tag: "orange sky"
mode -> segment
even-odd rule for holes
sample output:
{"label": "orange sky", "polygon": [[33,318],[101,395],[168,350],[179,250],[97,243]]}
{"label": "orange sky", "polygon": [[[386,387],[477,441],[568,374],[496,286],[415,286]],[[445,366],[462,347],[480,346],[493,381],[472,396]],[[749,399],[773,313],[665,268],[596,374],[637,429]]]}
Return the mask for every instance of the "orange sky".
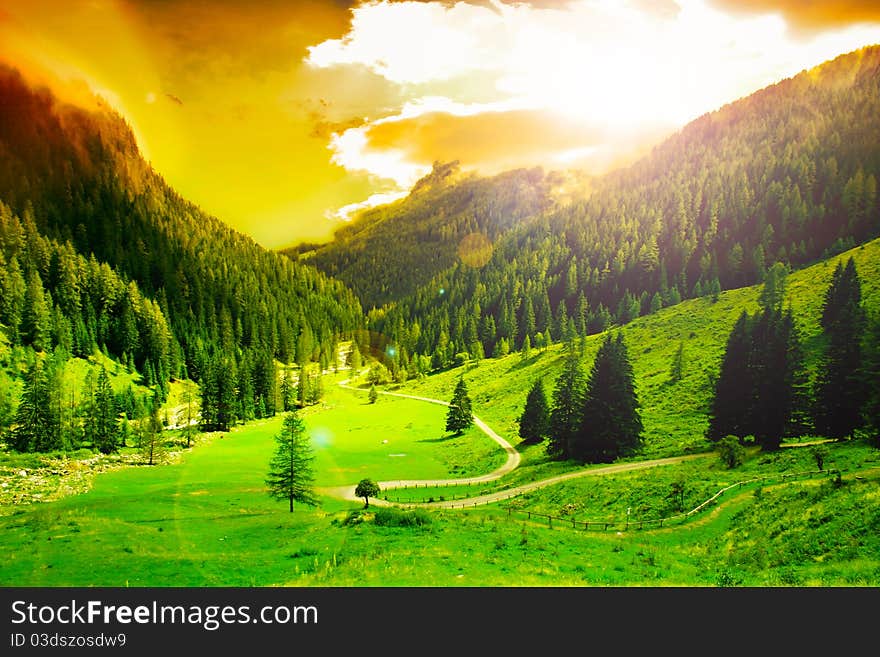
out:
{"label": "orange sky", "polygon": [[517,166],[574,167],[597,173],[634,157],[667,134],[705,112],[832,57],[880,41],[880,3],[864,0],[835,2],[748,0],[578,0],[397,2],[196,0],[0,0],[0,56],[12,64],[43,68],[67,80],[82,79],[123,114],[135,130],[143,152],[161,174],[186,197],[268,247],[282,247],[300,240],[324,240],[353,207],[401,195],[437,160],[459,159],[465,167],[490,173]]}

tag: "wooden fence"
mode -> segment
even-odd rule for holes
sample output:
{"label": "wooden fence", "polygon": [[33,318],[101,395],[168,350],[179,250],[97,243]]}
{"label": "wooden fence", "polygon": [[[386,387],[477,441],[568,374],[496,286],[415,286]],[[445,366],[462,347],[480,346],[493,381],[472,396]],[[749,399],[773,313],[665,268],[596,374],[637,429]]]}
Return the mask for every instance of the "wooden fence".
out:
{"label": "wooden fence", "polygon": [[663,518],[647,520],[633,520],[629,518],[622,520],[606,520],[600,521],[578,520],[574,518],[557,516],[530,511],[516,509],[507,505],[508,517],[517,514],[530,520],[534,517],[546,519],[549,527],[554,527],[554,520],[558,526],[566,527],[570,525],[572,529],[579,529],[597,531],[616,531],[639,530],[647,528],[659,528],[685,522],[697,514],[711,507],[726,493],[749,485],[791,481],[795,479],[807,479],[822,476],[841,475],[841,470],[820,470],[795,473],[786,473],[779,475],[767,475],[737,482],[723,488],[696,507],[686,512]]}
{"label": "wooden fence", "polygon": [[[708,499],[689,511],[663,518],[647,520],[634,520],[629,518],[622,520],[579,520],[575,518],[517,509],[509,505],[505,508],[509,518],[515,514],[528,520],[545,519],[549,527],[558,526],[589,531],[618,531],[639,530],[649,528],[661,528],[672,524],[685,522],[697,514],[711,507],[726,493],[754,484],[763,484],[835,475],[841,476],[841,470],[819,470],[777,475],[767,475],[737,482],[721,489]],[[482,499],[471,497],[465,497],[460,504],[443,504],[443,508],[454,509],[465,509],[507,501],[522,494],[512,492],[505,496]],[[383,499],[411,507],[448,501],[425,497],[422,502],[411,499],[404,501],[383,495]],[[417,484],[397,488],[419,488]],[[421,486],[425,488],[438,488],[447,486]],[[454,488],[456,484],[446,485]]]}

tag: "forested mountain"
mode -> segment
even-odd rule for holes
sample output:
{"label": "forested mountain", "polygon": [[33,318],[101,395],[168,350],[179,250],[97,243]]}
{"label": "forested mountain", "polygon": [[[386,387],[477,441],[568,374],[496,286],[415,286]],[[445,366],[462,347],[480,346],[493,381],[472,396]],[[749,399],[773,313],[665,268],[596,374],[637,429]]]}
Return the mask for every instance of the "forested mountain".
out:
{"label": "forested mountain", "polygon": [[[407,197],[395,203],[365,211],[351,223],[337,230],[333,241],[316,249],[310,259],[320,270],[347,283],[358,295],[364,308],[379,307],[412,294],[434,277],[446,271],[463,257],[464,261],[479,261],[488,256],[491,243],[506,231],[551,206],[553,186],[563,180],[559,174],[547,175],[540,169],[518,169],[488,179],[462,173],[457,162],[443,164],[435,163],[433,171],[418,182]],[[296,259],[304,249],[294,247],[285,252]]]}
{"label": "forested mountain", "polygon": [[110,109],[87,110],[59,101],[48,89],[31,87],[15,69],[0,65],[0,285],[3,299],[0,320],[13,342],[47,350],[60,344],[76,354],[105,346],[110,354],[128,360],[155,382],[184,374],[200,380],[206,359],[218,353],[255,371],[274,357],[284,362],[329,360],[338,337],[362,325],[362,310],[355,296],[343,285],[312,268],[269,251],[178,196],[142,158],[130,127]]}
{"label": "forested mountain", "polygon": [[[514,226],[495,241],[490,261],[480,268],[458,261],[398,304],[370,314],[372,340],[396,344],[391,369],[416,371],[449,365],[458,353],[478,357],[538,343],[592,333],[689,298],[762,281],[765,271],[777,260],[794,268],[861,242],[880,233],[877,182],[880,166],[880,47],[869,47],[843,56],[767,88],[695,120],[634,165],[596,180],[588,197]],[[407,248],[394,239],[381,250],[383,268],[408,255]],[[393,214],[394,206],[374,212]],[[374,269],[357,275],[378,276]]]}

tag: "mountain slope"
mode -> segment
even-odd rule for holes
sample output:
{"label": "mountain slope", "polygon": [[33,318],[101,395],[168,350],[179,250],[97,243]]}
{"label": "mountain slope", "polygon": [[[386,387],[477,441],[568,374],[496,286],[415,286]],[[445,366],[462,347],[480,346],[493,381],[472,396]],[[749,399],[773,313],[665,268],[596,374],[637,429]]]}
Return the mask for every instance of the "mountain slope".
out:
{"label": "mountain slope", "polygon": [[[106,108],[86,109],[64,103],[45,88],[33,88],[15,69],[0,65],[0,198],[26,229],[106,265],[124,281],[135,281],[142,293],[155,300],[169,324],[175,340],[174,355],[163,374],[174,376],[186,372],[195,377],[206,354],[218,350],[239,354],[244,350],[258,351],[288,362],[295,357],[301,362],[328,357],[337,336],[361,325],[362,311],[356,298],[345,286],[306,266],[269,251],[179,197],[141,157],[131,130],[120,117]],[[57,288],[58,269],[51,262],[41,264],[41,277],[50,293]],[[73,287],[80,295],[90,288],[84,275],[73,274]],[[99,346],[106,341],[85,321],[91,340]],[[110,305],[97,312],[113,317]]]}
{"label": "mountain slope", "polygon": [[[645,432],[644,446],[637,458],[658,458],[707,449],[711,444],[704,438],[712,394],[729,333],[743,310],[754,314],[759,308],[760,284],[722,292],[715,302],[709,297],[692,299],[635,320],[620,329],[627,345],[634,372]],[[528,391],[535,380],[542,377],[548,395],[562,369],[566,354],[563,345],[554,345],[544,350],[533,349],[528,359],[519,354],[481,361],[478,366],[458,367],[416,380],[407,381],[402,391],[410,394],[449,400],[459,379],[464,375],[473,403],[474,412],[510,441],[517,443],[518,423]],[[803,346],[807,369],[814,374],[824,345],[820,323],[822,303],[837,263],[853,258],[860,277],[863,304],[872,316],[880,318],[880,238],[788,275],[785,305],[791,305]],[[540,470],[548,460],[543,443],[533,446],[521,446],[524,472]],[[585,338],[582,362],[588,370],[602,340],[602,334]],[[682,377],[674,381],[669,373],[679,345],[683,350]]]}
{"label": "mountain slope", "polygon": [[[880,172],[880,47],[870,47],[845,55],[695,120],[636,164],[595,181],[589,198],[549,212],[508,231],[494,243],[491,260],[477,268],[458,262],[407,298],[371,319],[372,334],[396,345],[407,369],[424,369],[424,360],[413,363],[412,354],[428,356],[433,367],[448,366],[460,351],[477,357],[520,347],[528,336],[531,344],[601,331],[612,323],[622,323],[679,301],[758,282],[772,262],[782,261],[796,268],[869,239],[880,232],[877,180]],[[394,259],[397,249],[386,249],[388,259]]]}
{"label": "mountain slope", "polygon": [[[462,258],[466,261],[483,258],[482,250],[508,229],[552,206],[552,189],[558,177],[545,175],[540,169],[515,170],[490,178],[461,174],[457,163],[435,164],[434,170],[415,185],[409,196],[393,204],[365,211],[351,224],[338,229],[331,243],[318,247],[308,260],[322,271],[347,283],[357,294],[365,308],[379,307],[407,296]],[[299,255],[295,247],[284,252],[293,257]]]}

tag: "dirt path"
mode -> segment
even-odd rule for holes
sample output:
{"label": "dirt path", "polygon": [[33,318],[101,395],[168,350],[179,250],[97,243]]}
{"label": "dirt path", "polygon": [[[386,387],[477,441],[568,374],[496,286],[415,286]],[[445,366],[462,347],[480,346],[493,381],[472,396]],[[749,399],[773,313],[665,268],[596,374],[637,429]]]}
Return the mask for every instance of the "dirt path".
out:
{"label": "dirt path", "polygon": [[[493,471],[484,475],[463,478],[427,480],[393,480],[377,482],[383,491],[399,488],[418,486],[437,486],[479,484],[496,480],[509,473],[519,466],[521,459],[521,455],[513,446],[478,417],[474,414],[473,419],[476,426],[506,452],[507,456],[505,463]],[[326,493],[333,496],[352,500],[361,499],[354,496],[355,485],[322,489]],[[440,400],[393,392],[377,391],[379,394],[411,399],[446,406],[450,403]],[[341,387],[357,391],[361,389],[348,385],[349,378],[337,384]]]}
{"label": "dirt path", "polygon": [[[695,454],[604,466],[571,472],[524,484],[494,493],[463,499],[429,503],[431,508],[464,508],[507,499],[540,488],[580,477],[604,475],[674,464],[706,457],[710,454]],[[515,448],[477,416],[473,416],[475,425],[504,449],[508,456],[507,461],[499,468],[483,476],[453,479],[413,480],[398,480],[377,482],[382,492],[407,487],[438,487],[484,483],[496,480],[509,473],[520,465],[521,456]],[[322,493],[348,500],[362,500],[354,494],[356,485],[320,489]],[[380,394],[405,398],[447,406],[448,402],[431,398],[392,392],[376,391]],[[382,506],[422,506],[422,503],[395,503],[380,499],[371,499],[371,504]],[[360,390],[348,384],[349,378],[337,384],[347,389]]]}

